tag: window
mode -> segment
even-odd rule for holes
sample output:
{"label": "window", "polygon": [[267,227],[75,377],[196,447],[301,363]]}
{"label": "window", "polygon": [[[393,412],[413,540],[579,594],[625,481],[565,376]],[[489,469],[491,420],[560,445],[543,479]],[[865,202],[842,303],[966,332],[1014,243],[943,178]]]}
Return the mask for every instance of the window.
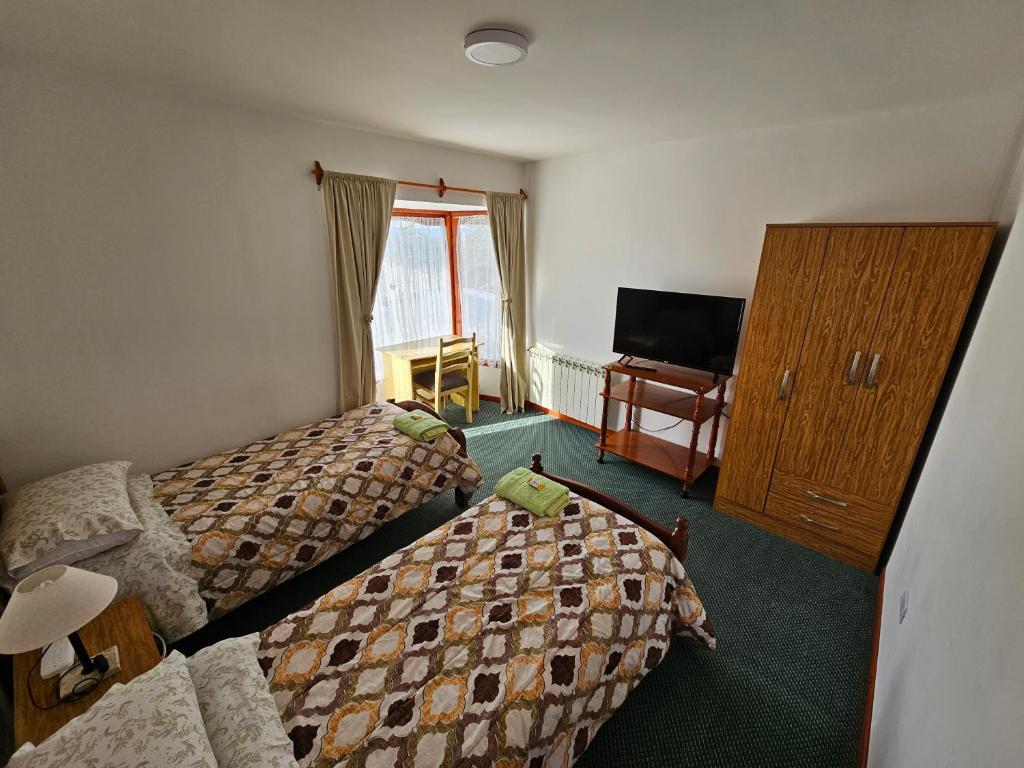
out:
{"label": "window", "polygon": [[[374,307],[372,329],[375,347],[452,333],[468,335],[475,333],[482,344],[481,359],[484,363],[496,362],[500,355],[500,283],[487,215],[483,212],[396,210],[392,216]],[[376,371],[382,376],[382,355],[375,353]]]}
{"label": "window", "polygon": [[500,358],[501,288],[489,222],[486,215],[458,217],[456,248],[461,321],[464,333],[477,333],[477,340],[484,343],[481,353],[481,359],[495,364]]}

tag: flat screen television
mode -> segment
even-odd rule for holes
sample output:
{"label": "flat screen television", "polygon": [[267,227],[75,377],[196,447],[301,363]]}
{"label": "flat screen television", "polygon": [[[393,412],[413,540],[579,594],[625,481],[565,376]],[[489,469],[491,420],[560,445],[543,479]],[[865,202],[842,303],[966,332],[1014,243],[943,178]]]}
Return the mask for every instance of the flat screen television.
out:
{"label": "flat screen television", "polygon": [[746,299],[619,287],[617,299],[613,351],[619,354],[729,375],[733,371]]}

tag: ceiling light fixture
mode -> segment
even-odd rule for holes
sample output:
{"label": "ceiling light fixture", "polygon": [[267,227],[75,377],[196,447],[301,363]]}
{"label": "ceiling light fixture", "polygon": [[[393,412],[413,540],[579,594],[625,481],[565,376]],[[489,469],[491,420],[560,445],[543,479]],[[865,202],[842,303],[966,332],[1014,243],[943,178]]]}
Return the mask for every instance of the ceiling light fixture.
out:
{"label": "ceiling light fixture", "polygon": [[466,36],[464,45],[466,57],[472,62],[486,66],[503,66],[517,63],[526,57],[529,42],[524,35],[510,30],[489,28],[476,30]]}

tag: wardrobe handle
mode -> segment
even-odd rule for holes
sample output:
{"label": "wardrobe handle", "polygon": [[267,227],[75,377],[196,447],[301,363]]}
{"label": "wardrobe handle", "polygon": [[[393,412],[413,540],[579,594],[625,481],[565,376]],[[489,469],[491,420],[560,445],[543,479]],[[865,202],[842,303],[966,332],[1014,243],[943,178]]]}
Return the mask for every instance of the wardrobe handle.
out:
{"label": "wardrobe handle", "polygon": [[778,399],[781,401],[786,399],[787,389],[787,385],[789,381],[791,372],[789,369],[786,369],[783,374],[780,385],[778,395]]}
{"label": "wardrobe handle", "polygon": [[841,531],[840,527],[831,525],[817,520],[801,513],[799,516],[805,522],[833,531]]}
{"label": "wardrobe handle", "polygon": [[856,350],[854,353],[850,368],[848,374],[847,383],[853,385],[856,383],[857,375],[862,354],[861,350]]}
{"label": "wardrobe handle", "polygon": [[814,499],[828,503],[838,507],[847,507],[847,502],[832,498],[815,492],[810,490],[806,490],[806,494]]}
{"label": "wardrobe handle", "polygon": [[871,363],[868,369],[864,382],[864,387],[867,389],[873,389],[876,383],[877,371],[881,356],[880,353],[875,353],[872,357]]}

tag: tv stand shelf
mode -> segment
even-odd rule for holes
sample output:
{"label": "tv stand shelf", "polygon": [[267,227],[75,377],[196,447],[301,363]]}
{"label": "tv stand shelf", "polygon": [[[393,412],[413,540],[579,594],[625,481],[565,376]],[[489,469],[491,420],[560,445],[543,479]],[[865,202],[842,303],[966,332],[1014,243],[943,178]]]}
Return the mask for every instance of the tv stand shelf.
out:
{"label": "tv stand shelf", "polygon": [[[699,408],[697,395],[637,379],[632,397],[634,408],[644,408],[702,424],[721,410],[716,401],[709,398],[703,398]],[[631,382],[627,380],[612,386],[608,396],[613,400],[629,403]]]}
{"label": "tv stand shelf", "polygon": [[[683,482],[682,495],[687,496],[693,484],[713,462],[728,377],[661,363],[637,360],[634,366],[618,361],[604,366],[605,380],[602,396],[604,400],[597,462],[603,463],[605,452],[610,453],[678,478]],[[635,425],[640,408],[666,414],[692,423],[691,439],[688,447],[641,432]],[[608,429],[608,410],[611,400],[626,403],[626,416],[624,428],[615,432]],[[697,446],[701,426],[710,420],[712,424],[707,453],[698,453]],[[612,374],[626,375],[627,379],[612,386]]]}

